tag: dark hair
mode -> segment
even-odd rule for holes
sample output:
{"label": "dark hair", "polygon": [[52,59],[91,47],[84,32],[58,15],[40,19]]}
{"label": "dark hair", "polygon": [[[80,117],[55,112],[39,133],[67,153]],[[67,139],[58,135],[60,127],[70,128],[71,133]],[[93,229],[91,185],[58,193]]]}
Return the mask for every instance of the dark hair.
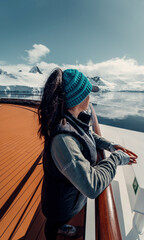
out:
{"label": "dark hair", "polygon": [[46,141],[50,137],[51,133],[51,132],[56,124],[61,121],[64,117],[64,93],[62,83],[62,70],[59,68],[58,68],[54,70],[48,78],[45,84],[43,92],[42,99],[38,108],[38,116],[40,127],[38,131],[38,134],[40,138],[44,137]]}

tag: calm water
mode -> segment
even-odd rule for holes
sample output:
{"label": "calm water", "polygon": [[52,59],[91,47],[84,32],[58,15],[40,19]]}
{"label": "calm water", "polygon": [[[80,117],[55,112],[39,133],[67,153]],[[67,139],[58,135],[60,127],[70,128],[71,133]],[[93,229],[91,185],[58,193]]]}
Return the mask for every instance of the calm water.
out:
{"label": "calm water", "polygon": [[[107,92],[105,93],[100,92],[96,93],[92,93],[90,97],[90,101],[92,102],[98,118],[99,122],[100,123],[112,126],[128,129],[137,131],[144,132],[144,93],[124,92]],[[24,94],[10,94],[6,95],[5,93],[1,93],[0,98],[2,97],[13,98],[30,99],[35,100],[40,100],[40,95]]]}
{"label": "calm water", "polygon": [[98,115],[98,119],[99,123],[103,124],[117,127],[136,131],[144,132],[144,117],[136,116],[127,116],[126,118],[122,119],[110,119],[102,117]]}
{"label": "calm water", "polygon": [[143,132],[144,132],[144,93],[128,92],[112,92],[102,93],[98,92],[98,94],[91,93],[91,101],[93,104],[95,110],[98,117],[99,123],[127,129]]}

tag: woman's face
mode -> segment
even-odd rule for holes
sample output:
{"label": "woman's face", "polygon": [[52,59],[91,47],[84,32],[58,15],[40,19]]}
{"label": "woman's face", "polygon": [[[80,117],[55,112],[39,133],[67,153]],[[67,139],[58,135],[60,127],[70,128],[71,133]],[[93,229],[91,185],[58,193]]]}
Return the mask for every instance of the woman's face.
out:
{"label": "woman's face", "polygon": [[89,94],[79,105],[80,106],[82,111],[84,111],[88,109],[90,98]]}
{"label": "woman's face", "polygon": [[89,94],[81,103],[69,109],[68,110],[76,117],[78,117],[79,113],[88,109],[89,105],[89,103],[90,99]]}

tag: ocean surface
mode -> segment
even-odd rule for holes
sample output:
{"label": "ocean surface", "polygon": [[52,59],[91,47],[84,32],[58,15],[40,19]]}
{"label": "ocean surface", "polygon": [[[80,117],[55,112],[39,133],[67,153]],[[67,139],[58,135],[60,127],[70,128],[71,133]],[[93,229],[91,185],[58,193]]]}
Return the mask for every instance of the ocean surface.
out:
{"label": "ocean surface", "polygon": [[99,123],[112,126],[128,129],[136,131],[144,132],[144,93],[138,92],[109,92],[105,93],[92,93],[91,96],[91,102],[92,102],[98,118],[99,122]]}
{"label": "ocean surface", "polygon": [[[144,132],[144,93],[142,92],[109,92],[100,92],[100,91],[97,93],[91,93],[90,98],[90,102],[92,103],[97,115],[99,123],[103,124],[136,131]],[[27,93],[23,94],[14,94],[10,93],[8,94],[4,93],[0,93],[0,98],[16,98],[25,99],[40,100],[41,96],[37,94],[31,94]]]}

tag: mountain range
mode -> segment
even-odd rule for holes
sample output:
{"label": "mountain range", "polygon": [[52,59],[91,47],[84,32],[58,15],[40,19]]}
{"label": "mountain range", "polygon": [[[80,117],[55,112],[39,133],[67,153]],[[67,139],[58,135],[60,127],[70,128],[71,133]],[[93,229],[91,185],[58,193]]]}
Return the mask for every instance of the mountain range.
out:
{"label": "mountain range", "polygon": [[[36,87],[14,84],[4,85],[6,84],[0,84],[0,92],[4,92],[8,94],[8,93],[12,92],[19,93],[19,92],[24,93],[37,94],[35,93],[39,94],[41,93],[43,88],[41,87]],[[3,80],[3,83],[7,81],[5,80],[8,78],[18,79],[20,75],[23,77],[26,75],[26,73],[21,70],[22,69],[18,70],[18,76],[16,73],[15,75],[2,70],[3,69],[0,69],[0,73],[1,77],[5,77],[7,78]],[[28,73],[27,73],[27,78],[37,76],[37,81],[39,77],[39,76],[43,74],[41,70],[40,70],[38,66],[33,66],[29,71]],[[91,81],[93,85],[99,86],[107,88],[106,84],[100,77],[96,76],[92,78],[90,78],[88,77],[90,81]],[[28,74],[34,74],[33,75],[33,76]]]}
{"label": "mountain range", "polygon": [[[17,79],[17,77],[10,73],[6,73],[8,72],[2,70],[1,68],[0,71],[0,75],[2,75],[12,78]],[[29,73],[37,73],[42,74],[42,73],[38,67],[39,66],[33,66],[29,71]],[[21,68],[18,72],[22,72]]]}
{"label": "mountain range", "polygon": [[37,73],[42,74],[42,73],[38,67],[39,66],[34,66],[30,69],[29,73]]}
{"label": "mountain range", "polygon": [[0,70],[0,75],[4,75],[11,78],[16,79],[17,79],[17,77],[10,73],[10,74],[5,71],[4,72],[1,68]]}
{"label": "mountain range", "polygon": [[[48,75],[48,73],[44,72],[41,71],[38,66],[33,66],[33,67],[26,71],[21,70],[23,69],[18,69],[17,72],[8,73],[8,72],[1,69],[0,70],[0,92],[28,92],[32,94],[41,93],[46,80]],[[101,92],[144,92],[144,87],[143,80],[138,79],[137,81],[133,81],[133,83],[132,83],[125,78],[121,79],[116,76],[115,78],[111,78],[110,76],[107,76],[107,80],[103,78],[100,76],[95,76],[91,77],[87,76],[88,80],[89,79],[93,86],[98,86]]]}

